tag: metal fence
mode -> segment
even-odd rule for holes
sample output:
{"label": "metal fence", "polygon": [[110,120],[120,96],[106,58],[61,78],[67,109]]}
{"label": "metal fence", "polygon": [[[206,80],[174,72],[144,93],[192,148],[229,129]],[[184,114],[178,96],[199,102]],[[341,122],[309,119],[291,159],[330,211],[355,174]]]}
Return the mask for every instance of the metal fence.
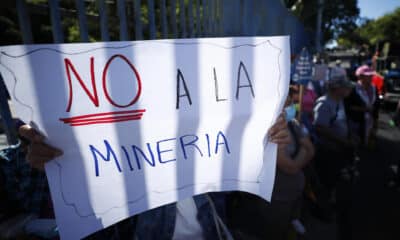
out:
{"label": "metal fence", "polygon": [[[101,41],[110,41],[109,28],[115,26],[109,26],[109,20],[110,14],[117,17],[119,21],[119,41],[150,39],[179,38],[208,37],[239,36],[255,36],[290,35],[292,54],[300,51],[302,47],[309,44],[309,39],[302,24],[288,11],[280,0],[113,0],[75,0],[75,12],[78,21],[80,42],[89,42],[88,19],[89,15],[86,10],[86,5],[96,3],[98,7],[98,12],[95,16],[101,36]],[[52,28],[53,43],[65,43],[65,38],[62,23],[62,16],[65,10],[60,8],[60,0],[49,0],[43,5],[45,9],[44,14],[49,15]],[[31,28],[30,14],[31,10],[26,0],[16,0],[19,24],[24,44],[30,44],[35,43]],[[5,89],[0,89],[0,111],[10,145],[17,142],[7,101]],[[115,12],[111,12],[110,5]],[[146,10],[142,10],[144,5]]]}
{"label": "metal fence", "polygon": [[[119,41],[165,38],[185,38],[223,36],[222,19],[222,9],[224,2],[223,0],[117,0],[113,1],[107,0],[75,0],[76,15],[78,19],[80,36],[81,42],[89,42],[89,37],[87,20],[88,14],[85,8],[86,5],[95,2],[98,7],[98,11],[96,19],[101,32],[101,41],[110,41],[108,19],[110,14],[115,14],[119,20]],[[60,0],[48,0],[47,8],[51,19],[53,37],[54,43],[61,43],[65,42],[61,21],[62,10],[60,8]],[[24,43],[33,43],[30,19],[29,14],[29,8],[24,0],[18,0],[16,5],[18,13],[20,25]],[[130,36],[127,26],[133,26],[134,30],[134,35]],[[114,13],[110,11],[110,6],[117,10]],[[143,5],[145,5],[145,11],[143,11]],[[156,17],[160,20],[156,23]],[[143,19],[147,19],[145,25]]]}

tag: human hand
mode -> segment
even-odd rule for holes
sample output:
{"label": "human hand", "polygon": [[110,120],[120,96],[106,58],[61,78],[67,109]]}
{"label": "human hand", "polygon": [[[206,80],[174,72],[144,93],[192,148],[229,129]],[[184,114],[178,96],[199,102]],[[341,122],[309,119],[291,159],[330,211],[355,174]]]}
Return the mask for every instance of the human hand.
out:
{"label": "human hand", "polygon": [[269,130],[268,133],[269,140],[274,143],[281,145],[286,145],[292,142],[291,141],[291,140],[284,114],[282,113],[278,118],[277,120]]}
{"label": "human hand", "polygon": [[60,150],[44,142],[45,137],[32,127],[28,125],[22,125],[18,130],[19,134],[30,142],[28,146],[28,151],[26,157],[27,160],[32,167],[40,170],[44,170],[44,164],[49,161],[53,159],[62,155],[64,153]]}

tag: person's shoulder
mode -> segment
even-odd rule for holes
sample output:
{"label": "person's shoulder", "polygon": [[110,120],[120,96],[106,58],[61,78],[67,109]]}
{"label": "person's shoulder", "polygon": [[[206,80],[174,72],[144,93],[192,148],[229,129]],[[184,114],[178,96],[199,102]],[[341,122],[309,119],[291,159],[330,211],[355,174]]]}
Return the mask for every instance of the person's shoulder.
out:
{"label": "person's shoulder", "polygon": [[314,108],[314,112],[317,111],[317,112],[322,111],[329,111],[329,109],[331,109],[333,105],[333,104],[332,100],[327,96],[325,95],[320,97],[315,101]]}
{"label": "person's shoulder", "polygon": [[316,99],[315,104],[315,105],[322,104],[323,104],[329,101],[328,97],[325,95],[322,96]]}

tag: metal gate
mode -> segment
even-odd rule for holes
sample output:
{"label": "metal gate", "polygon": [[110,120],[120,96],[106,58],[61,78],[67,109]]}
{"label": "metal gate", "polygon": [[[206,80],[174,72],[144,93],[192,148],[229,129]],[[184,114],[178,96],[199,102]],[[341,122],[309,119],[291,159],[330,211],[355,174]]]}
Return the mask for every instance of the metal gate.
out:
{"label": "metal gate", "polygon": [[[88,19],[89,15],[86,10],[87,4],[97,4],[98,10],[95,16],[101,36],[100,41],[110,41],[110,32],[109,19],[110,14],[115,15],[119,24],[119,41],[150,39],[209,37],[238,36],[253,36],[290,35],[292,52],[297,53],[301,48],[310,42],[302,24],[284,6],[281,0],[74,0],[75,11],[78,21],[80,42],[89,42]],[[59,7],[62,0],[49,0],[43,5],[45,13],[49,16],[52,28],[53,43],[66,43],[62,23],[63,10]],[[24,44],[30,44],[35,43],[31,28],[29,1],[23,0],[16,0],[19,24]],[[10,145],[16,144],[18,140],[13,125],[4,87],[0,85],[0,110],[8,141]],[[117,11],[110,12],[110,6]]]}

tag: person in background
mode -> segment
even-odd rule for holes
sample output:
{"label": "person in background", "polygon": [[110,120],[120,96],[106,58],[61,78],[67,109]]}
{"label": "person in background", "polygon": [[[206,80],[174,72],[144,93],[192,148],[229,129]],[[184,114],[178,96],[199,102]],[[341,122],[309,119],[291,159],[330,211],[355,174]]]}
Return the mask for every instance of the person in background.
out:
{"label": "person in background", "polygon": [[307,133],[309,131],[304,131],[300,124],[296,119],[296,110],[293,98],[297,91],[292,87],[290,87],[288,96],[285,105],[286,119],[292,140],[290,144],[283,144],[278,147],[278,155],[282,156],[277,159],[277,167],[274,187],[270,209],[269,223],[268,226],[271,230],[271,235],[266,236],[272,239],[287,239],[288,235],[288,231],[291,224],[298,232],[300,223],[299,219],[301,214],[302,198],[305,185],[305,178],[303,170],[309,163],[314,156],[314,147]]}
{"label": "person in background", "polygon": [[375,73],[372,77],[372,85],[376,88],[379,99],[383,99],[384,91],[384,77],[377,72],[379,55],[380,54],[379,51],[376,51],[371,60],[372,61],[368,61],[367,65],[374,71],[375,71]]}
{"label": "person in background", "polygon": [[310,81],[304,88],[301,105],[301,121],[307,128],[310,131],[312,127],[313,115],[313,109],[316,99],[317,101],[318,96],[314,90],[314,86],[311,81]]}
{"label": "person in background", "polygon": [[296,118],[301,122],[301,124],[305,126],[308,131],[312,131],[313,111],[313,107],[317,98],[317,94],[315,93],[313,85],[311,81],[309,81],[307,85],[303,87],[303,95],[304,96],[300,97],[300,88],[301,86],[297,84],[291,84],[290,87],[290,92],[292,100],[297,112]]}
{"label": "person in background", "polygon": [[375,73],[372,77],[372,82],[371,80],[372,85],[376,88],[379,99],[383,99],[384,91],[384,77],[381,75],[375,72]]}
{"label": "person in background", "polygon": [[341,169],[345,167],[348,156],[348,152],[346,150],[352,147],[353,143],[349,139],[349,134],[346,114],[343,101],[350,93],[353,87],[352,83],[343,77],[335,77],[328,82],[328,90],[327,94],[317,99],[314,109],[314,120],[313,124],[315,129],[317,138],[316,143],[316,158],[315,163],[316,169],[323,184],[328,190],[330,192],[334,189],[335,183]]}
{"label": "person in background", "polygon": [[[263,239],[286,240],[290,234],[296,232],[304,235],[304,228],[299,220],[301,212],[302,199],[305,182],[305,178],[303,173],[303,169],[310,161],[314,154],[314,148],[308,136],[304,131],[296,119],[296,108],[294,103],[294,99],[297,94],[296,86],[290,86],[289,93],[285,105],[286,120],[290,135],[291,141],[286,144],[280,144],[278,147],[278,154],[275,181],[271,202],[270,204],[258,197],[247,193],[235,192],[235,196],[231,198],[233,202],[231,208],[230,214],[232,214],[232,225],[234,229],[241,229],[234,234],[234,239]],[[245,218],[242,216],[250,216]]]}
{"label": "person in background", "polygon": [[354,134],[358,135],[363,145],[368,145],[370,138],[377,121],[378,115],[378,93],[375,87],[371,84],[372,76],[376,74],[371,68],[366,65],[361,65],[363,66],[358,67],[355,74],[358,80],[356,86],[349,96],[349,97],[345,99],[346,109],[347,114],[349,119],[350,131]]}
{"label": "person in background", "polygon": [[355,85],[343,76],[336,76],[328,81],[328,93],[317,100],[314,109],[314,125],[317,137],[316,144],[316,156],[314,161],[314,165],[319,179],[325,190],[326,199],[336,202],[337,218],[340,239],[351,239],[351,222],[348,214],[351,207],[351,191],[349,181],[351,178],[348,168],[353,164],[354,156],[354,146],[356,142],[349,134],[346,114],[343,101],[350,93]]}

